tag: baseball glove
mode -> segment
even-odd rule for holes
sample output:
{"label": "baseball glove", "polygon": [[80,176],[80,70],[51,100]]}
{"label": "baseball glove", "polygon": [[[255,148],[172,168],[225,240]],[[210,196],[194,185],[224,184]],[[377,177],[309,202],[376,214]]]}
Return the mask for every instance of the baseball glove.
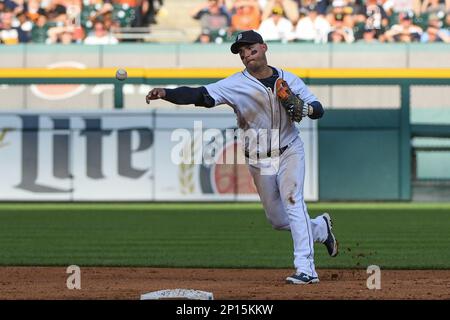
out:
{"label": "baseball glove", "polygon": [[282,105],[286,110],[291,120],[296,122],[300,122],[304,116],[308,115],[308,105],[304,103],[304,101],[294,94],[289,87],[287,83],[284,79],[280,78],[276,82],[276,93],[278,98]]}

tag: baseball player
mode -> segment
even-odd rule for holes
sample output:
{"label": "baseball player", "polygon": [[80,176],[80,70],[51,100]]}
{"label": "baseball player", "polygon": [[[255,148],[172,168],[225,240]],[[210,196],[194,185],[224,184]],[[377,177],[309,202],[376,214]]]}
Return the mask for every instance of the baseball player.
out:
{"label": "baseball player", "polygon": [[[252,30],[239,33],[231,47],[232,54],[239,54],[245,69],[217,82],[200,87],[180,87],[173,89],[154,88],[146,95],[146,102],[157,99],[163,99],[176,104],[192,104],[209,108],[222,104],[228,104],[235,111],[239,128],[245,130],[253,129],[273,133],[266,136],[269,142],[262,144],[257,144],[256,159],[249,159],[256,154],[253,150],[244,149],[249,170],[252,176],[264,208],[268,220],[275,230],[287,230],[291,232],[294,248],[294,264],[296,271],[293,275],[286,278],[286,282],[294,284],[306,284],[319,282],[314,263],[314,242],[321,242],[325,245],[330,256],[335,257],[338,253],[338,244],[332,232],[332,222],[329,214],[325,213],[313,219],[309,217],[303,195],[305,171],[304,148],[295,123],[306,117],[313,119],[321,118],[324,112],[321,104],[300,78],[289,72],[268,65],[266,55],[268,47],[258,32]],[[265,170],[274,163],[274,157],[277,161],[276,171]],[[247,149],[249,144],[244,144]]]}

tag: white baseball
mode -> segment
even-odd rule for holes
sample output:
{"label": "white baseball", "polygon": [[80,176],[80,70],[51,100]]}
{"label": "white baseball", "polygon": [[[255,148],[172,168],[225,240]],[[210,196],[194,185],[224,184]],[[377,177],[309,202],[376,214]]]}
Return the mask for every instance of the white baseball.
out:
{"label": "white baseball", "polygon": [[118,69],[116,72],[116,79],[120,80],[121,81],[125,80],[126,78],[127,80],[127,74],[126,70],[122,69]]}

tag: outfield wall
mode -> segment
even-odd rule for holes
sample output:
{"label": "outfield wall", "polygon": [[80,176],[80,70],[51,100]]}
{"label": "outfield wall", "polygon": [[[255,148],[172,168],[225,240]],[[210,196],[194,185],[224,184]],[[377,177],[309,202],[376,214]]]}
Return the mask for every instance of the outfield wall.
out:
{"label": "outfield wall", "polygon": [[[106,111],[101,112],[57,113],[0,113],[0,200],[15,201],[255,201],[259,199],[246,166],[240,145],[236,144],[233,133],[236,126],[236,120],[233,112],[224,113],[219,110],[206,114],[202,112],[176,113],[168,111],[138,112]],[[305,179],[305,200],[318,201],[318,170],[317,123],[306,119],[302,124],[302,133],[308,166]],[[181,158],[175,158],[181,153]]]}
{"label": "outfield wall", "polygon": [[[236,122],[234,112],[213,109],[206,113],[201,109],[195,109],[188,112],[157,110],[150,112],[125,112],[119,111],[34,113],[30,112],[0,113],[0,157],[2,161],[0,168],[0,200],[7,201],[257,201],[258,197],[245,163],[240,144],[236,144],[234,137]],[[331,110],[319,121],[305,119],[299,124],[300,135],[304,143],[306,159],[305,196],[306,201],[353,200],[407,200],[410,196],[409,159],[402,156],[402,123],[400,110]],[[226,164],[227,159],[231,159],[239,165]]]}
{"label": "outfield wall", "polygon": [[320,188],[320,199],[329,201],[346,199],[359,200],[391,200],[408,199],[404,195],[405,191],[410,194],[410,187],[402,181],[403,170],[408,164],[409,159],[402,159],[401,144],[402,134],[400,110],[329,110],[323,119],[319,120],[319,150],[320,160],[319,164],[320,172],[319,184]]}

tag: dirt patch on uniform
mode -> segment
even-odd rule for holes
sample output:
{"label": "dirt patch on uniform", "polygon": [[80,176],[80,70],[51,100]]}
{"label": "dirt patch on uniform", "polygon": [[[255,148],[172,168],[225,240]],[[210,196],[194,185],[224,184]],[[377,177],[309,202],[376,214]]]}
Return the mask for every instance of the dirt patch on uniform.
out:
{"label": "dirt patch on uniform", "polygon": [[368,290],[366,284],[369,275],[365,270],[323,269],[318,271],[321,283],[309,285],[288,285],[283,281],[292,271],[285,269],[219,269],[139,268],[81,267],[81,290],[67,290],[66,282],[69,275],[64,267],[0,267],[0,299],[115,299],[138,300],[141,294],[157,290],[182,288],[208,291],[213,293],[215,299],[307,300],[314,299],[450,299],[450,270],[381,270],[381,290]]}

